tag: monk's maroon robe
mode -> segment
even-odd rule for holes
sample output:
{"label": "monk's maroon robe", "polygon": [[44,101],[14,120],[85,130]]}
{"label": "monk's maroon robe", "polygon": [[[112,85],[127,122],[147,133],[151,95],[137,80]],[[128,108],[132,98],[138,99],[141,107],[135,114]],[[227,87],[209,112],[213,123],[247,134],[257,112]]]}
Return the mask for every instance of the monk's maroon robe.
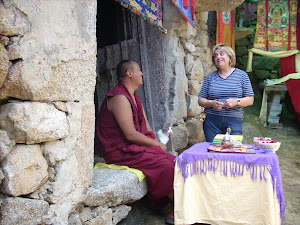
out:
{"label": "monk's maroon robe", "polygon": [[148,185],[152,208],[155,209],[160,209],[164,207],[168,204],[169,200],[167,196],[173,190],[174,168],[175,164],[174,161],[175,157],[171,154],[166,154],[162,148],[158,146],[141,146],[130,142],[126,139],[112,113],[108,108],[108,98],[117,95],[125,95],[131,104],[135,129],[150,138],[155,139],[155,135],[152,131],[148,131],[147,128],[140,97],[135,93],[136,106],[126,87],[121,83],[120,83],[108,92],[101,106],[96,125],[97,133],[100,143],[99,150],[103,155],[106,162],[110,164],[125,165],[129,167],[138,169],[142,171],[147,175]]}

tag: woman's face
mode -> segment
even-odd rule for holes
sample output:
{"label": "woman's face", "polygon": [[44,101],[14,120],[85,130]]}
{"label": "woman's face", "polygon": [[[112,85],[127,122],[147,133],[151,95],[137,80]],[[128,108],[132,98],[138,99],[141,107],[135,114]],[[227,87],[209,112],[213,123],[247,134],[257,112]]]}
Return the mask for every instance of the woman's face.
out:
{"label": "woman's face", "polygon": [[214,53],[214,60],[215,64],[218,69],[223,68],[231,67],[230,64],[231,57],[230,59],[230,57],[224,50],[220,49],[216,49]]}

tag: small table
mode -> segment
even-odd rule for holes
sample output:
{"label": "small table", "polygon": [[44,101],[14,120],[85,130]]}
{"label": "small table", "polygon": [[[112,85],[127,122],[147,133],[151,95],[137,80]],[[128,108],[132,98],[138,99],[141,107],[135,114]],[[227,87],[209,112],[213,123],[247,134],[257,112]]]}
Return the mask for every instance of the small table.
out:
{"label": "small table", "polygon": [[258,149],[255,154],[231,153],[222,153],[208,152],[207,149],[210,143],[204,142],[195,145],[185,151],[176,158],[175,174],[174,181],[175,224],[182,224],[205,223],[216,225],[237,224],[268,224],[272,225],[277,224],[281,224],[285,210],[285,203],[280,170],[277,154],[267,154]]}

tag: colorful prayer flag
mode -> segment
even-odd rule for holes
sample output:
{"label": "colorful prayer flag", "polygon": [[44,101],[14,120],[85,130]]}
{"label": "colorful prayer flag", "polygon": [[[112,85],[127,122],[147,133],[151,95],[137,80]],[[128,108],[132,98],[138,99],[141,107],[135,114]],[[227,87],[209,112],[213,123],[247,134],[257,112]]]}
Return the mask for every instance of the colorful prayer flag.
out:
{"label": "colorful prayer flag", "polygon": [[194,16],[195,12],[195,0],[172,0],[173,3],[179,11],[184,18],[195,28]]}
{"label": "colorful prayer flag", "polygon": [[162,21],[162,9],[161,0],[114,0],[120,3],[123,7],[128,8],[128,9],[142,18],[159,29],[162,33],[167,33],[167,30],[163,28]]}

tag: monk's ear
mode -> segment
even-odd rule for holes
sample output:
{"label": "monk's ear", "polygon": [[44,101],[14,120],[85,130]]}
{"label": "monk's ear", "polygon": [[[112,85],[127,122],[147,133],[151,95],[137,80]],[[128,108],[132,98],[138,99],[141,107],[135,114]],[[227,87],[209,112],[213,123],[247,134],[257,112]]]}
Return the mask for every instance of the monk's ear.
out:
{"label": "monk's ear", "polygon": [[126,76],[131,77],[132,77],[132,71],[128,70],[126,72]]}

